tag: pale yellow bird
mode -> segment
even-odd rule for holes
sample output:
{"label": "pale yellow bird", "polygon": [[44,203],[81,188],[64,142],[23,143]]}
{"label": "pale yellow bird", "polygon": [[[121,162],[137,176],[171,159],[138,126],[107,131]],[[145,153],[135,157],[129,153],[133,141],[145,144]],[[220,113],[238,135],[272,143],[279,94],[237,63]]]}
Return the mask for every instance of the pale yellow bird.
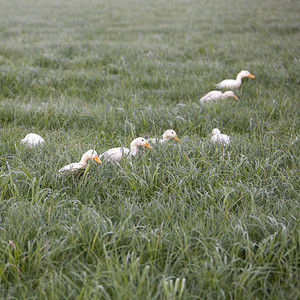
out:
{"label": "pale yellow bird", "polygon": [[230,143],[230,138],[229,136],[225,134],[221,134],[221,132],[218,128],[214,128],[212,132],[212,134],[211,141],[215,143],[219,143],[228,144]]}
{"label": "pale yellow bird", "polygon": [[58,172],[60,175],[65,174],[72,174],[76,175],[84,171],[87,165],[87,161],[90,159],[92,159],[99,163],[101,163],[96,151],[94,150],[88,150],[87,152],[83,154],[81,159],[80,162],[76,163],[72,163],[65,166],[61,168]]}
{"label": "pale yellow bird", "polygon": [[163,143],[171,139],[172,138],[176,140],[176,141],[180,141],[180,140],[177,136],[176,132],[174,130],[170,129],[169,129],[165,131],[162,137],[162,139],[152,138],[151,138],[147,140],[149,144],[150,143],[152,144],[159,143]]}
{"label": "pale yellow bird", "polygon": [[146,139],[141,137],[138,137],[132,141],[130,145],[130,149],[123,147],[119,147],[110,149],[101,154],[100,157],[101,159],[116,162],[120,162],[124,156],[125,157],[129,158],[132,156],[136,156],[138,152],[138,148],[142,146],[146,147],[150,149],[151,149],[151,147],[148,143]]}
{"label": "pale yellow bird", "polygon": [[217,84],[216,85],[217,88],[225,89],[236,89],[240,87],[242,83],[242,78],[247,78],[245,77],[254,78],[256,77],[250,73],[250,72],[246,70],[242,70],[237,76],[235,80],[233,79],[228,79],[224,80]]}
{"label": "pale yellow bird", "polygon": [[39,135],[34,133],[30,133],[26,135],[25,138],[21,140],[22,143],[31,146],[29,147],[34,147],[39,145],[43,145],[45,142],[43,138]]}
{"label": "pale yellow bird", "polygon": [[212,91],[203,96],[200,100],[201,103],[206,102],[210,102],[215,100],[226,99],[230,98],[231,97],[237,100],[238,100],[238,97],[231,91],[227,91],[223,93],[220,91]]}

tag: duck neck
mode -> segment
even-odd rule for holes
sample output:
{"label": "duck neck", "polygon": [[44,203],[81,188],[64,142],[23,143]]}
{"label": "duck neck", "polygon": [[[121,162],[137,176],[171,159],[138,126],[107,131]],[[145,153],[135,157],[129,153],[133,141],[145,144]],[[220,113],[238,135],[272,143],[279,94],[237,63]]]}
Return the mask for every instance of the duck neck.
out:
{"label": "duck neck", "polygon": [[80,161],[79,164],[81,164],[85,166],[87,165],[87,162],[89,158],[85,156],[83,156]]}
{"label": "duck neck", "polygon": [[239,73],[236,78],[236,80],[240,85],[242,83],[242,79],[243,77],[241,73]]}
{"label": "duck neck", "polygon": [[130,155],[135,156],[137,155],[138,150],[138,146],[137,145],[133,145],[131,146]]}

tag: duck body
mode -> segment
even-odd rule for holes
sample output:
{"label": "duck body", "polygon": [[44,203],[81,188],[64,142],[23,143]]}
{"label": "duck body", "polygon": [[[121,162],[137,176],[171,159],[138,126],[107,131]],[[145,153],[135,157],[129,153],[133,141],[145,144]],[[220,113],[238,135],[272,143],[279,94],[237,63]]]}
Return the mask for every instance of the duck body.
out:
{"label": "duck body", "polygon": [[172,138],[176,140],[176,141],[180,141],[180,140],[177,136],[176,132],[174,130],[170,129],[169,129],[164,132],[163,137],[162,139],[152,138],[148,139],[147,142],[153,144],[160,143],[164,143],[171,139]]}
{"label": "duck body", "polygon": [[87,164],[81,163],[71,163],[61,168],[58,172],[60,174],[67,173],[72,174],[70,173],[77,174],[78,174],[86,168]]}
{"label": "duck body", "polygon": [[230,138],[229,136],[225,134],[221,134],[220,130],[218,128],[214,128],[216,129],[213,129],[212,134],[211,141],[215,143],[220,143],[227,144],[227,146],[230,142]]}
{"label": "duck body", "polygon": [[106,160],[119,162],[121,161],[123,157],[127,157],[130,153],[130,149],[123,147],[116,147],[118,148],[113,148],[106,151],[100,155],[101,159]]}
{"label": "duck body", "polygon": [[238,100],[238,97],[231,91],[227,91],[223,93],[220,91],[212,91],[204,95],[200,100],[200,102],[208,102],[222,99],[226,99],[232,97]]}
{"label": "duck body", "polygon": [[76,163],[72,163],[65,166],[61,168],[58,172],[60,175],[65,174],[72,174],[76,175],[80,173],[85,169],[87,165],[87,161],[90,159],[92,159],[98,162],[99,163],[101,163],[96,151],[91,149],[92,150],[89,150],[85,153],[83,154],[81,159],[80,162]]}
{"label": "duck body", "polygon": [[30,145],[28,146],[33,147],[40,145],[43,145],[45,141],[44,140],[40,135],[34,133],[30,133],[26,135],[24,139],[23,139],[20,141],[24,144]]}
{"label": "duck body", "polygon": [[233,79],[226,79],[217,84],[216,85],[217,88],[225,89],[237,89],[241,86],[242,82],[242,78],[247,78],[245,77],[254,78],[256,77],[250,73],[250,72],[246,70],[242,70],[237,76],[235,80]]}
{"label": "duck body", "polygon": [[150,149],[151,149],[151,147],[145,139],[141,137],[140,137],[133,140],[130,145],[130,149],[123,147],[119,147],[110,149],[101,154],[100,157],[104,160],[115,162],[120,162],[124,156],[125,157],[129,158],[132,156],[136,156],[138,152],[138,148],[142,146],[144,146]]}

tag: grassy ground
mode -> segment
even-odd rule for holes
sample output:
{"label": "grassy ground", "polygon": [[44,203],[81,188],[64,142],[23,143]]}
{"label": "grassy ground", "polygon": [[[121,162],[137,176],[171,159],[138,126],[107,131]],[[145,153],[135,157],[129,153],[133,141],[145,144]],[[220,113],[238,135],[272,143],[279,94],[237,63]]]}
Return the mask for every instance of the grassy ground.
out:
{"label": "grassy ground", "polygon": [[[300,259],[299,188],[299,114],[300,42],[299,3],[295,0],[210,1],[188,0],[66,1],[0,0],[0,298],[35,299],[194,299],[250,298],[300,299],[299,278]],[[137,136],[158,137],[168,128],[175,129],[182,142],[142,150],[137,158],[120,165],[90,163],[89,173],[85,177],[60,179],[56,171],[67,163],[78,161],[84,152],[93,147],[100,153],[111,147],[128,144]],[[257,79],[246,79],[237,94],[241,101],[229,100],[202,106],[198,100],[224,78],[233,78],[242,69],[248,69]],[[37,132],[47,141],[44,149],[31,150],[19,143],[28,132]],[[232,144],[225,149],[209,143],[211,130],[216,127],[232,137]]]}

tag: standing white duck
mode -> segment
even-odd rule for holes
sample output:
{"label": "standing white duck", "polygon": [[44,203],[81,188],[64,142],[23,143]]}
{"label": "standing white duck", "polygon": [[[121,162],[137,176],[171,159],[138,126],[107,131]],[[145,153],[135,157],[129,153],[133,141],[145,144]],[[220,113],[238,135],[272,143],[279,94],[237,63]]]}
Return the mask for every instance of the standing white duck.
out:
{"label": "standing white duck", "polygon": [[147,148],[151,149],[151,147],[148,143],[145,138],[139,137],[132,141],[130,145],[130,149],[123,147],[119,147],[110,149],[101,154],[100,157],[104,160],[112,161],[117,162],[121,161],[123,156],[129,157],[134,156],[136,156],[138,152],[138,147],[143,146],[147,147]]}
{"label": "standing white duck", "polygon": [[227,91],[223,93],[220,91],[212,91],[204,95],[200,100],[200,102],[204,102],[217,100],[230,98],[231,97],[236,99],[237,101],[238,99],[238,97],[231,91]]}
{"label": "standing white duck", "polygon": [[83,154],[79,163],[72,163],[65,166],[61,168],[58,172],[60,174],[72,174],[76,175],[83,171],[86,167],[87,165],[87,161],[90,159],[92,159],[99,163],[101,163],[96,151],[94,150],[88,150],[87,152]]}
{"label": "standing white duck", "polygon": [[221,134],[220,130],[218,128],[214,128],[212,132],[212,134],[211,141],[215,143],[217,142],[218,143],[229,144],[230,142],[230,138],[229,136],[225,134]]}
{"label": "standing white duck", "polygon": [[21,140],[22,143],[25,144],[29,145],[30,147],[34,147],[38,145],[43,145],[45,141],[44,140],[40,135],[34,133],[30,133],[26,135],[24,139]]}
{"label": "standing white duck", "polygon": [[180,140],[177,136],[176,132],[174,130],[170,129],[169,129],[164,132],[163,137],[162,139],[152,138],[151,138],[146,141],[149,143],[155,144],[156,143],[163,143],[167,141],[172,138],[176,140],[176,141],[180,141]]}
{"label": "standing white duck", "polygon": [[242,70],[237,76],[235,80],[233,79],[228,79],[224,80],[217,84],[216,85],[217,88],[236,89],[240,87],[242,83],[242,78],[247,78],[245,77],[254,78],[256,77],[250,73],[250,72],[246,70]]}

